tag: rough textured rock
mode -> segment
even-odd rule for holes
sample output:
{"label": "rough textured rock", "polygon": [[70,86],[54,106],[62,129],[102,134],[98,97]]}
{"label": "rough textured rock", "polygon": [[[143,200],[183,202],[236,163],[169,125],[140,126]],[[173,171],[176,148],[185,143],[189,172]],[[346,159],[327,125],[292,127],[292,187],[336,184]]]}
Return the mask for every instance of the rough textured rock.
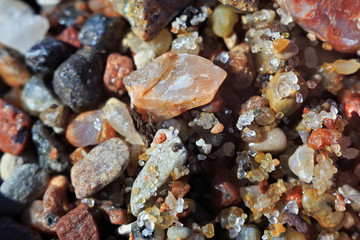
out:
{"label": "rough textured rock", "polygon": [[88,207],[82,203],[76,208],[68,213],[60,219],[56,225],[56,231],[60,240],[67,240],[71,239],[84,240],[100,240],[99,231],[94,218]]}
{"label": "rough textured rock", "polygon": [[75,193],[77,198],[85,198],[97,192],[118,178],[125,170],[129,162],[130,156],[129,149],[125,142],[118,138],[112,138],[98,145],[89,152],[85,157],[85,158],[74,164],[71,170],[71,181],[75,188]]}
{"label": "rough textured rock", "polygon": [[189,4],[190,0],[176,1],[178,0],[143,0],[139,1],[135,0],[115,0],[115,7],[120,13],[123,16],[127,19],[132,27],[133,31],[142,39],[147,41],[152,39],[184,8]]}
{"label": "rough textured rock", "polygon": [[20,53],[1,44],[0,45],[0,76],[4,81],[7,84],[12,87],[19,87],[25,84],[29,81],[30,77],[30,73],[28,69],[24,63],[24,57]]}
{"label": "rough textured rock", "polygon": [[122,32],[124,24],[123,20],[121,18],[113,17],[107,17],[101,14],[97,14],[90,17],[84,25],[79,33],[79,38],[82,44],[93,48],[99,51],[107,51],[114,50],[119,47],[120,40],[122,35]]}
{"label": "rough textured rock", "polygon": [[252,12],[256,11],[259,3],[259,0],[219,0],[221,3],[232,7],[241,12],[242,13]]}
{"label": "rough textured rock", "polygon": [[30,203],[43,194],[46,188],[49,179],[48,175],[45,170],[36,164],[24,164],[15,170],[0,187],[0,212],[11,214],[16,214],[20,212],[26,205]]}
{"label": "rough textured rock", "polygon": [[11,240],[40,240],[42,239],[38,233],[34,231],[30,228],[26,226],[24,226],[16,222],[11,218],[5,217],[1,217],[0,220],[0,235],[2,239]]}
{"label": "rough textured rock", "polygon": [[64,171],[68,165],[69,159],[67,150],[65,146],[51,130],[51,129],[47,127],[39,120],[32,126],[32,137],[33,141],[36,145],[39,158],[39,164],[47,170],[49,171],[60,172]]}
{"label": "rough textured rock", "polygon": [[28,151],[24,152],[20,155],[13,155],[9,153],[5,153],[1,158],[0,167],[0,175],[2,179],[2,180],[6,180],[11,174],[14,171],[20,166],[26,163],[37,163],[37,158],[35,154],[31,151]]}
{"label": "rough textured rock", "polygon": [[45,83],[44,76],[40,75],[36,75],[31,77],[30,81],[25,85],[21,94],[22,105],[25,111],[34,116],[38,116],[41,112],[47,109],[51,106],[55,104],[56,105],[60,105],[59,101],[50,89]]}
{"label": "rough textured rock", "polygon": [[[130,203],[131,211],[134,216],[138,215],[142,209],[145,209],[151,205],[158,191],[160,191],[163,186],[167,184],[170,179],[171,175],[175,168],[185,163],[187,156],[187,152],[179,137],[176,136],[172,131],[165,129],[160,129],[156,134],[153,142],[151,146],[153,149],[148,160],[143,168],[136,178],[132,187]],[[163,141],[161,142],[157,141],[160,137]]]}
{"label": "rough textured rock", "polygon": [[103,92],[103,83],[102,79],[104,70],[104,56],[95,52],[96,51],[85,48],[78,51],[58,67],[54,74],[53,85],[55,92],[65,105],[69,106],[73,110],[77,112],[83,110],[96,107],[96,106],[101,100]]}
{"label": "rough textured rock", "polygon": [[208,60],[196,55],[182,54],[178,54],[169,52],[162,55],[143,68],[137,70],[133,72],[128,76],[124,78],[124,83],[129,93],[132,103],[138,108],[140,113],[145,114],[150,114],[157,121],[174,117],[189,109],[203,105],[210,102],[214,97],[218,89],[226,76],[226,72]]}
{"label": "rough textured rock", "polygon": [[277,2],[283,10],[291,15],[296,22],[298,24],[305,30],[314,34],[321,40],[326,42],[332,45],[332,47],[339,51],[353,53],[360,49],[360,34],[359,27],[360,5],[360,0],[336,0],[332,1],[320,0],[309,0],[305,1],[293,0],[277,0]]}
{"label": "rough textured rock", "polygon": [[7,103],[0,98],[0,151],[7,152],[16,155],[20,154],[24,148],[27,142],[29,137],[29,133],[31,122],[31,120],[27,114],[15,107]]}
{"label": "rough textured rock", "polygon": [[77,49],[68,44],[59,40],[52,38],[46,38],[38,42],[27,51],[25,55],[27,65],[31,67],[34,72],[41,73],[49,73],[53,71],[65,60]]}
{"label": "rough textured rock", "polygon": [[120,225],[127,224],[131,218],[127,213],[128,212],[124,209],[121,209],[112,205],[110,201],[104,201],[100,207],[100,211],[103,217],[113,224],[118,225]]}

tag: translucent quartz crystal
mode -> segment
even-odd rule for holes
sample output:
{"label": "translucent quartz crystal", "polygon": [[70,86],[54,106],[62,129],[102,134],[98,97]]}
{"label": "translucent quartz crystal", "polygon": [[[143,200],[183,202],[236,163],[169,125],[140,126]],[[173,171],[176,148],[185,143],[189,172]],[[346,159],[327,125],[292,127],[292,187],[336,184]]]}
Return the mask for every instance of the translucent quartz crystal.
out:
{"label": "translucent quartz crystal", "polygon": [[115,98],[110,98],[103,109],[106,118],[109,123],[118,133],[126,138],[126,140],[133,144],[142,145],[144,144],[139,134],[136,130],[132,119],[126,104],[122,103],[122,102]]}
{"label": "translucent quartz crystal", "polygon": [[308,147],[305,145],[301,146],[299,146],[291,157],[290,157],[288,161],[289,167],[292,172],[299,177],[299,179],[307,183],[310,183],[312,179],[314,168],[314,151],[312,148]]}
{"label": "translucent quartz crystal", "polygon": [[0,0],[0,42],[5,45],[11,48],[15,49],[24,54],[26,51],[38,41],[44,38],[49,28],[49,23],[47,19],[39,15],[35,15],[32,10],[30,6],[20,1],[8,0]]}
{"label": "translucent quartz crystal", "polygon": [[143,68],[133,72],[124,79],[124,83],[129,93],[132,102],[139,110],[143,114],[151,114],[155,121],[167,119],[174,117],[189,109],[209,103],[213,98],[226,76],[226,72],[215,65],[210,61],[197,55],[179,54],[168,52],[159,57]]}

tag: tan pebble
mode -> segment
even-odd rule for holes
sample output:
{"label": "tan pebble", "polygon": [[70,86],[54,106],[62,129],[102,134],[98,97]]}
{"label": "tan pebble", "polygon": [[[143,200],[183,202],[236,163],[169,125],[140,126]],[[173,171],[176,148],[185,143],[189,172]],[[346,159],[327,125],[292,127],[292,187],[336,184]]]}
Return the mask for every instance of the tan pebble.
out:
{"label": "tan pebble", "polygon": [[259,142],[252,142],[248,143],[248,149],[259,152],[280,152],[284,150],[286,148],[287,144],[287,139],[285,133],[279,128],[275,128],[267,132],[263,133],[263,140]]}
{"label": "tan pebble", "polygon": [[221,133],[224,129],[224,125],[220,123],[218,123],[211,129],[211,133],[213,134],[217,134]]}

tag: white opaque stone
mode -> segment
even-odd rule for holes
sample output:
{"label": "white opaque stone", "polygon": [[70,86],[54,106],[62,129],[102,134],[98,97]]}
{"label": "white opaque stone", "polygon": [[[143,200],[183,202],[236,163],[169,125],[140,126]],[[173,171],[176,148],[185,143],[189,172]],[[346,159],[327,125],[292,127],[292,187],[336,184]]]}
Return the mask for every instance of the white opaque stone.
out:
{"label": "white opaque stone", "polygon": [[314,168],[314,151],[312,148],[305,146],[307,145],[303,145],[298,147],[291,157],[289,158],[288,163],[290,169],[295,175],[299,177],[299,179],[307,183],[310,183],[312,179]]}

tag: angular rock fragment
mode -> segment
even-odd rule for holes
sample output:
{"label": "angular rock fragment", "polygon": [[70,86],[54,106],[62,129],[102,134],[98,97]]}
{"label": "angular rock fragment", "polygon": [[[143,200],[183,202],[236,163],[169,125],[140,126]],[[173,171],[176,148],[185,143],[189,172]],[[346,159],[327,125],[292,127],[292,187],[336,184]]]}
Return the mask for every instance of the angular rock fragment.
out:
{"label": "angular rock fragment", "polygon": [[131,218],[127,213],[128,212],[124,209],[121,209],[112,205],[113,204],[109,201],[104,201],[100,207],[100,211],[103,217],[113,224],[118,225],[120,225],[127,224]]}
{"label": "angular rock fragment", "polygon": [[135,0],[115,0],[115,7],[119,13],[127,19],[132,27],[133,31],[142,39],[147,41],[153,39],[179,12],[189,4],[190,0],[176,1],[178,0],[143,0],[139,1]]}
{"label": "angular rock fragment", "polygon": [[69,161],[68,153],[65,146],[51,130],[51,129],[47,127],[39,120],[32,126],[32,138],[37,147],[37,151],[39,156],[39,164],[47,170],[49,171],[60,172],[64,171],[68,165]]}
{"label": "angular rock fragment", "polygon": [[[148,160],[143,168],[136,178],[132,187],[130,203],[131,211],[134,216],[138,215],[142,209],[145,209],[153,203],[154,198],[161,189],[167,184],[170,179],[171,175],[175,168],[185,163],[187,156],[187,152],[179,137],[177,137],[171,130],[161,129],[156,134],[153,142],[151,145],[152,149],[153,149]],[[163,141],[159,141],[160,137]]]}
{"label": "angular rock fragment", "polygon": [[56,225],[56,231],[60,240],[67,240],[71,239],[82,240],[100,240],[99,230],[97,226],[94,218],[88,207],[83,203],[73,210],[69,212],[58,221]]}
{"label": "angular rock fragment", "polygon": [[24,63],[24,57],[20,53],[1,44],[0,45],[0,76],[4,81],[7,84],[12,87],[19,87],[25,84],[29,81],[30,77],[30,73],[28,69]]}
{"label": "angular rock fragment", "polygon": [[95,107],[100,101],[103,93],[103,83],[102,79],[104,70],[104,56],[95,52],[94,50],[85,48],[79,50],[58,67],[54,74],[53,85],[55,92],[65,105],[69,106],[73,110],[77,112],[83,110]]}
{"label": "angular rock fragment", "polygon": [[31,121],[30,117],[22,111],[15,107],[7,103],[0,98],[0,151],[7,152],[16,155],[20,154],[24,148],[28,140],[29,136]]}
{"label": "angular rock fragment", "polygon": [[29,227],[21,225],[11,218],[5,217],[1,217],[0,220],[0,233],[1,239],[12,240],[40,240],[42,239],[40,235]]}
{"label": "angular rock fragment", "polygon": [[241,12],[241,13],[245,13],[252,12],[256,11],[259,3],[259,0],[219,0],[221,3],[232,7]]}
{"label": "angular rock fragment", "polygon": [[0,187],[0,213],[11,214],[16,214],[22,211],[25,206],[30,203],[43,194],[46,188],[49,179],[48,175],[45,170],[36,164],[24,164],[15,170]]}
{"label": "angular rock fragment", "polygon": [[74,164],[71,170],[71,181],[75,188],[75,193],[77,198],[85,198],[101,190],[119,177],[125,170],[129,162],[130,156],[129,149],[125,142],[118,138],[112,138],[98,145],[89,152],[85,157],[85,158]]}
{"label": "angular rock fragment", "polygon": [[208,60],[196,55],[169,53],[171,52],[162,55],[143,68],[133,72],[124,79],[124,83],[129,93],[132,103],[138,108],[140,113],[147,115],[149,114],[157,121],[171,118],[180,114],[192,108],[200,106],[210,102],[214,97],[218,89],[226,77],[226,72],[212,63]]}

